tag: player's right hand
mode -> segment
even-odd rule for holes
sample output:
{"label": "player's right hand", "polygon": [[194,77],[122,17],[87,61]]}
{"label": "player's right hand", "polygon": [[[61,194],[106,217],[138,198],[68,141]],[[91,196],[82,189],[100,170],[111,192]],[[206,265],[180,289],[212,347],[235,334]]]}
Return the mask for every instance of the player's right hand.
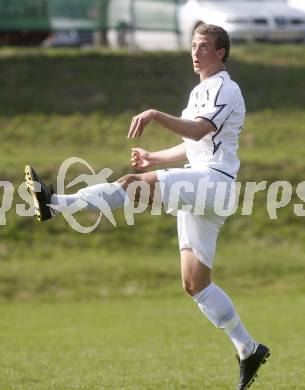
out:
{"label": "player's right hand", "polygon": [[133,148],[131,152],[131,164],[134,168],[139,169],[143,169],[148,167],[152,165],[151,153],[141,148]]}

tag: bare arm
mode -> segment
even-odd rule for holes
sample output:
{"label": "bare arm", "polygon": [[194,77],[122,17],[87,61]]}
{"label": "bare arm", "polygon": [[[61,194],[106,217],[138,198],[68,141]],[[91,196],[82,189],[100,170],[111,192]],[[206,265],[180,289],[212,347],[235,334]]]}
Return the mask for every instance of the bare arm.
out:
{"label": "bare arm", "polygon": [[138,115],[133,117],[128,135],[128,138],[132,139],[141,136],[146,126],[153,121],[155,121],[160,124],[167,129],[183,137],[198,141],[203,137],[212,131],[215,130],[215,126],[209,121],[203,118],[199,118],[194,120],[183,119],[155,110],[151,109],[146,111],[145,111]]}
{"label": "bare arm", "polygon": [[157,164],[170,163],[176,162],[183,161],[187,159],[186,154],[186,145],[184,142],[180,144],[168,149],[158,151],[151,153],[151,157],[154,164],[157,165]]}
{"label": "bare arm", "polygon": [[154,152],[149,152],[145,150],[140,148],[136,148],[132,149],[132,153],[131,162],[133,167],[140,169],[153,166],[182,161],[186,160],[186,143],[182,143],[178,145],[171,148]]}

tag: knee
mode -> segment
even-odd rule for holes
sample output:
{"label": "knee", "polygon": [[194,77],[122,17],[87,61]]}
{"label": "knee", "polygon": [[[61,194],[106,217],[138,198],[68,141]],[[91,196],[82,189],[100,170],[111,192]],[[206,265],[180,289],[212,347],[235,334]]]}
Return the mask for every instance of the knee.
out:
{"label": "knee", "polygon": [[211,283],[209,282],[205,282],[197,283],[191,280],[185,279],[187,280],[182,280],[182,285],[185,292],[192,297],[207,287]]}
{"label": "knee", "polygon": [[182,284],[182,286],[185,292],[189,295],[193,297],[197,292],[193,284],[186,281],[183,281]]}
{"label": "knee", "polygon": [[139,180],[139,178],[137,174],[127,174],[119,179],[118,181],[122,186],[124,189],[126,191],[129,185],[134,182],[138,180]]}

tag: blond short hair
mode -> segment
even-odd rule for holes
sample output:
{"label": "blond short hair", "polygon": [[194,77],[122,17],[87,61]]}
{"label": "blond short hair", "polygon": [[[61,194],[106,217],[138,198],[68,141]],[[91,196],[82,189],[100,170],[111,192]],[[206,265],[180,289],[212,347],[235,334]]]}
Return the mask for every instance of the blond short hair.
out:
{"label": "blond short hair", "polygon": [[228,33],[221,27],[216,25],[210,24],[200,23],[202,24],[198,25],[194,31],[193,36],[196,34],[203,35],[209,35],[214,37],[215,46],[216,50],[223,48],[225,49],[225,53],[222,59],[222,63],[226,63],[229,57],[230,53],[230,38]]}

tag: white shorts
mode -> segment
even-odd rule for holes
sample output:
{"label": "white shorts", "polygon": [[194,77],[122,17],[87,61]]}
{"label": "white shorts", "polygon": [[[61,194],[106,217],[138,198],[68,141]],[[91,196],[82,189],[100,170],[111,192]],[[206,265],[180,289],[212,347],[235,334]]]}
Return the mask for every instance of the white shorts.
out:
{"label": "white shorts", "polygon": [[165,169],[156,171],[160,184],[162,196],[162,201],[166,212],[177,216],[177,227],[180,251],[189,247],[201,262],[208,267],[212,268],[216,248],[216,244],[219,231],[229,213],[220,211],[216,199],[223,205],[222,209],[226,210],[232,206],[232,200],[235,205],[235,181],[223,173],[216,171],[211,168],[203,167],[187,167],[182,168]]}

